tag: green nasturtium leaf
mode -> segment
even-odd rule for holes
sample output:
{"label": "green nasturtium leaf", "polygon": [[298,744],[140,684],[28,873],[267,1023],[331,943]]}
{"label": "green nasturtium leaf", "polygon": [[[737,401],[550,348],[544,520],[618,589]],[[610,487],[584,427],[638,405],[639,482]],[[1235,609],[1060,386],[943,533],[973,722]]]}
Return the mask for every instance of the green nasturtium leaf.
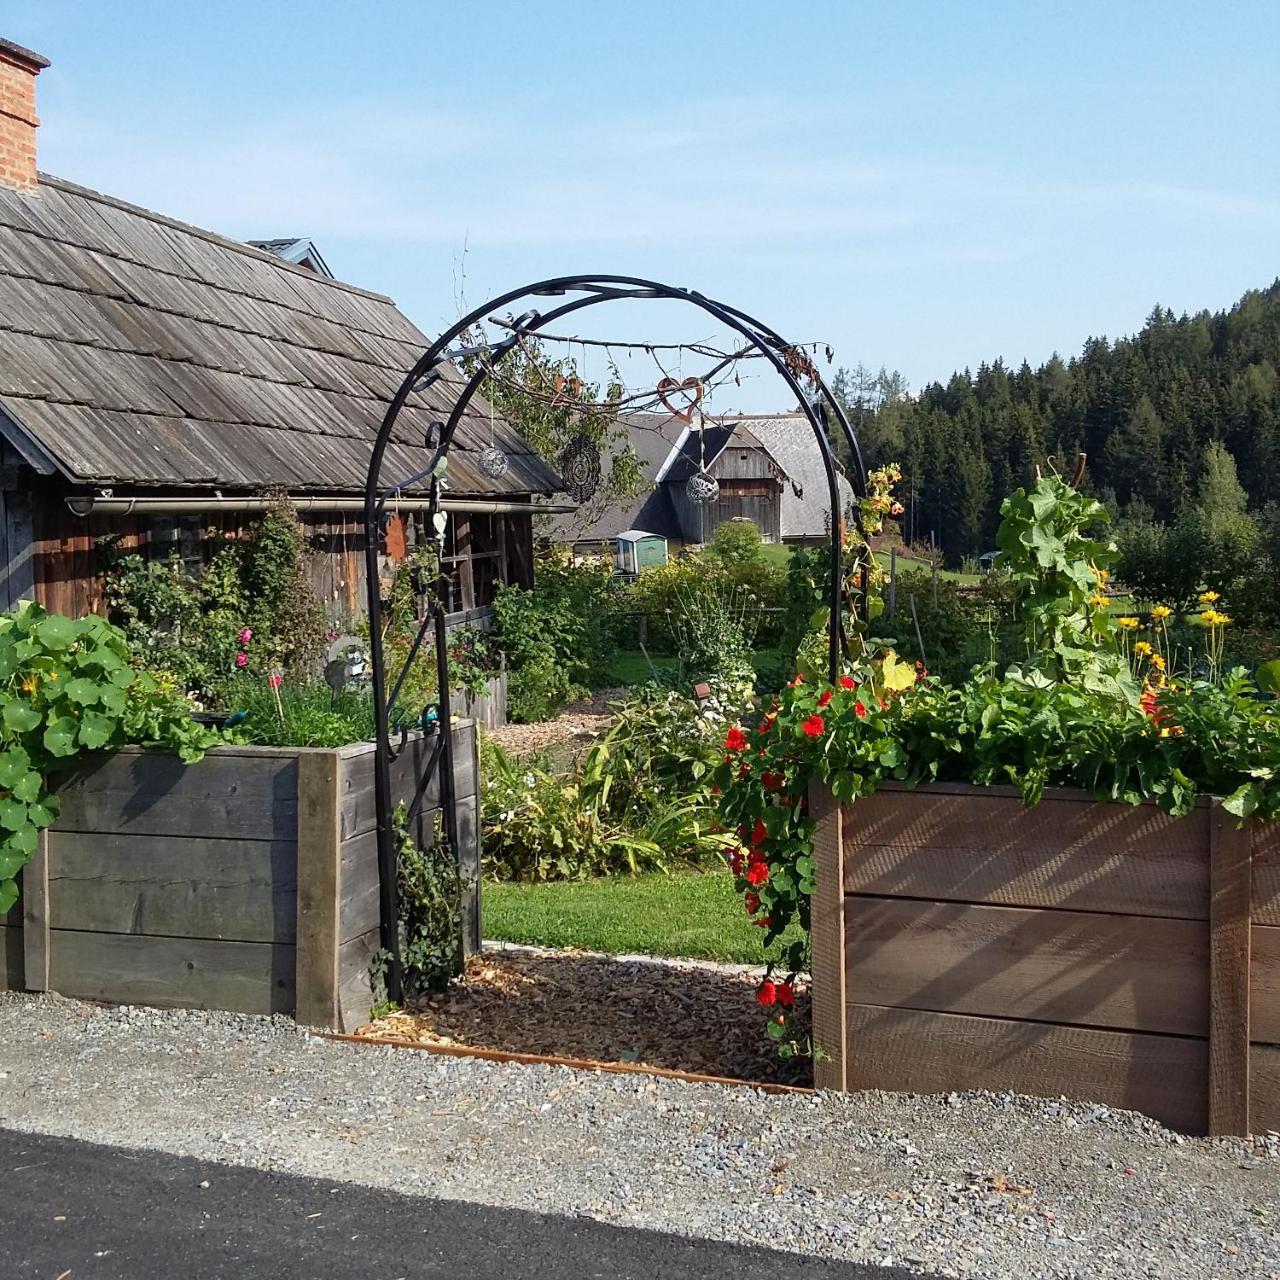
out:
{"label": "green nasturtium leaf", "polygon": [[14,832],[21,830],[28,821],[28,805],[10,796],[0,799],[0,827],[7,831]]}
{"label": "green nasturtium leaf", "polygon": [[128,699],[123,689],[114,684],[98,685],[98,699],[105,708],[116,715],[121,715],[125,711]]}
{"label": "green nasturtium leaf", "polygon": [[29,804],[39,799],[43,786],[41,775],[35,771],[28,771],[17,779],[13,784],[10,789],[15,797]]}
{"label": "green nasturtium leaf", "polygon": [[114,718],[95,711],[86,711],[80,724],[79,733],[79,743],[90,750],[100,749],[110,741],[116,726]]}
{"label": "green nasturtium leaf", "polygon": [[56,797],[50,796],[39,802],[30,804],[27,810],[28,817],[32,824],[39,828],[49,827],[56,820],[60,810],[59,804]]}
{"label": "green nasturtium leaf", "polygon": [[32,630],[34,637],[49,650],[64,651],[75,641],[77,634],[76,624],[70,619],[60,615],[51,615],[42,619]]}
{"label": "green nasturtium leaf", "polygon": [[65,690],[65,696],[71,701],[83,706],[95,705],[100,699],[100,687],[97,681],[84,677],[78,677],[68,681]]}
{"label": "green nasturtium leaf", "polygon": [[51,721],[47,727],[43,736],[43,743],[46,750],[54,756],[66,756],[76,753],[76,740],[80,727],[80,722],[71,716],[61,716]]}
{"label": "green nasturtium leaf", "polygon": [[0,753],[0,789],[13,790],[19,782],[30,770],[30,758],[25,750],[20,747],[12,747]]}
{"label": "green nasturtium leaf", "polygon": [[3,721],[5,728],[16,733],[25,733],[37,727],[43,719],[42,714],[24,700],[19,698],[14,698],[4,704]]}
{"label": "green nasturtium leaf", "polygon": [[38,833],[34,825],[27,823],[10,835],[5,842],[7,848],[22,854],[28,859],[36,850]]}
{"label": "green nasturtium leaf", "polygon": [[10,877],[9,879],[0,879],[0,915],[8,912],[18,900],[18,888],[16,882]]}

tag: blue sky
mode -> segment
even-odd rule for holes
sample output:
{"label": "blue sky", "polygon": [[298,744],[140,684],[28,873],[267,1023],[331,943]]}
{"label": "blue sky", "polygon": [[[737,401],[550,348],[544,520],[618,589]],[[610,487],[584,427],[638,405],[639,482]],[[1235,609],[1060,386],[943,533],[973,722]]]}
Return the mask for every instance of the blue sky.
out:
{"label": "blue sky", "polygon": [[[838,363],[898,366],[914,387],[1001,354],[1011,363],[1076,352],[1087,335],[1131,333],[1157,301],[1178,311],[1222,307],[1280,274],[1280,6],[1273,3],[776,3],[655,0],[461,4],[7,0],[0,33],[53,59],[39,83],[43,169],[239,238],[312,234],[340,277],[391,294],[428,333],[510,285],[561,272],[604,271],[652,276],[734,302],[793,339],[831,342]],[[663,340],[714,336],[698,316],[651,303],[599,309],[588,331],[601,336]],[[788,407],[776,383],[754,376],[724,391],[720,409]],[[660,375],[640,357],[623,370],[636,386]]]}

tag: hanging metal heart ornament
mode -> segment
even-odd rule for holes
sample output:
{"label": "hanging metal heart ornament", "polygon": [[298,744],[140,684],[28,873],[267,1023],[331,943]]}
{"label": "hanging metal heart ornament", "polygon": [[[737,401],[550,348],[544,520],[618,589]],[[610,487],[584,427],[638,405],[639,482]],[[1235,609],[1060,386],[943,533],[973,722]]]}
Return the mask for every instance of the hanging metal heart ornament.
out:
{"label": "hanging metal heart ornament", "polygon": [[[660,401],[670,414],[688,424],[692,423],[694,415],[698,410],[704,394],[704,385],[698,378],[692,377],[679,381],[665,376],[657,385],[656,392]],[[683,408],[678,408],[671,398],[674,393],[683,405]]]}

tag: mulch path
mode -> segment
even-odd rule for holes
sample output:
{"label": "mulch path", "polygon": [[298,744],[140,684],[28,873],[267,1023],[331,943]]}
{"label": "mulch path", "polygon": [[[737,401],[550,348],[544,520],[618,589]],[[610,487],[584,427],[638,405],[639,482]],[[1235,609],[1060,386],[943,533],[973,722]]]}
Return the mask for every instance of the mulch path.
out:
{"label": "mulch path", "polygon": [[[812,1083],[809,1059],[782,1060],[764,1034],[765,1015],[755,1001],[758,979],[754,974],[678,962],[660,963],[571,952],[486,951],[469,959],[464,976],[439,996],[410,1002],[406,1008],[363,1025],[356,1034],[413,1042],[464,1046],[604,1062],[625,1062],[753,1081],[806,1085]],[[810,1015],[808,989],[797,990],[794,1026],[808,1028]]]}
{"label": "mulch path", "polygon": [[586,745],[593,739],[607,730],[613,719],[610,705],[621,700],[627,692],[623,687],[596,691],[589,698],[570,705],[561,715],[549,721],[531,724],[509,724],[489,732],[489,736],[511,753],[519,757],[529,756],[566,743]]}

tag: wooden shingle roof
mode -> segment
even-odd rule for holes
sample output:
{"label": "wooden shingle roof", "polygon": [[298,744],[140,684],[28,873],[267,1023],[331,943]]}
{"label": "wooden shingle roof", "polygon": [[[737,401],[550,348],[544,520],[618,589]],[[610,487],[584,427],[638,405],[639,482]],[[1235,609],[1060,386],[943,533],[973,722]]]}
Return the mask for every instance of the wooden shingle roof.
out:
{"label": "wooden shingle roof", "polygon": [[[259,250],[42,174],[35,194],[0,189],[0,409],[72,482],[252,490],[281,486],[300,493],[362,491],[371,444],[390,398],[429,340],[385,297],[325,278]],[[450,495],[491,496],[558,491],[560,480],[521,438],[477,396],[459,427],[449,465]],[[382,473],[386,482],[409,476],[425,465],[424,434],[430,422],[446,418],[461,380],[453,371],[405,406]],[[509,469],[497,480],[482,474],[473,457],[492,440],[507,453]]]}

